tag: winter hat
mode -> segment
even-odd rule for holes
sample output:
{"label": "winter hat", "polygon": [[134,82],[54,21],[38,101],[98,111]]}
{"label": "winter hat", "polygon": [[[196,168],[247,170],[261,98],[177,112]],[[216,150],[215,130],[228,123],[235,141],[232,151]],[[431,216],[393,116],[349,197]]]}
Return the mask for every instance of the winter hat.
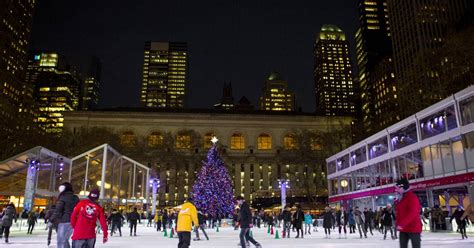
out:
{"label": "winter hat", "polygon": [[60,194],[61,193],[66,192],[73,192],[73,188],[71,184],[69,182],[66,182],[62,183],[59,187]]}
{"label": "winter hat", "polygon": [[88,197],[89,199],[93,201],[97,201],[99,197],[100,193],[99,189],[95,188],[96,189],[92,189],[89,194]]}
{"label": "winter hat", "polygon": [[409,182],[406,178],[402,178],[398,180],[397,181],[395,185],[399,187],[403,187],[404,190],[408,190],[410,186]]}

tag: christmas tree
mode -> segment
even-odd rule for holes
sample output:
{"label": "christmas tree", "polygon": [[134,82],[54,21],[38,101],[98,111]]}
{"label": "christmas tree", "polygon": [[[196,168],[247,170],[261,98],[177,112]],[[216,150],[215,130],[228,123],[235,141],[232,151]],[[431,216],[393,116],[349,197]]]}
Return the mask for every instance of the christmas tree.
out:
{"label": "christmas tree", "polygon": [[193,193],[192,193],[196,207],[204,213],[212,217],[227,217],[233,212],[235,204],[234,203],[233,189],[230,177],[222,159],[220,158],[216,144],[218,139],[215,136],[212,140],[213,144],[207,155],[207,161],[203,161],[203,165],[200,171],[193,187]]}

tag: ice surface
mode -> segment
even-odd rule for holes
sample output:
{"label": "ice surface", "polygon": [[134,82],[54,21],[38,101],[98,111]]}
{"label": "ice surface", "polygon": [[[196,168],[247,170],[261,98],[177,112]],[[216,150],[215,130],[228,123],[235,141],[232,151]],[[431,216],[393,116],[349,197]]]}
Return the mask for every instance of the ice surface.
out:
{"label": "ice surface", "polygon": [[[254,227],[253,232],[254,238],[262,244],[263,248],[305,247],[331,248],[339,247],[343,248],[358,247],[375,247],[379,248],[392,247],[399,247],[398,240],[383,240],[383,235],[375,231],[374,236],[370,236],[366,239],[359,239],[359,234],[352,234],[348,235],[347,239],[338,239],[338,234],[332,234],[330,239],[325,239],[323,229],[311,235],[307,235],[302,239],[295,239],[295,233],[292,233],[292,239],[281,239],[281,229],[279,229],[280,239],[275,239],[274,236],[269,235],[266,228],[259,229]],[[113,248],[124,247],[128,248],[137,247],[153,247],[166,248],[177,247],[178,239],[174,238],[164,237],[163,234],[150,227],[139,226],[137,232],[138,237],[130,237],[125,227],[123,229],[123,237],[110,237],[109,242],[105,245],[101,243],[102,235],[98,234],[98,241],[96,247],[108,247]],[[474,247],[474,235],[468,240],[461,240],[460,234],[454,233],[422,233],[422,248],[434,247],[441,248],[461,248]],[[237,248],[239,231],[235,231],[231,228],[221,228],[217,233],[215,229],[206,229],[211,241],[191,241],[191,247],[213,248],[216,247],[228,247]],[[33,235],[26,235],[25,232],[14,231],[10,239],[11,244],[6,245],[1,239],[0,247],[19,247],[23,248],[38,247],[46,247],[46,231],[37,229]],[[55,237],[53,233],[53,241],[55,241]],[[192,238],[196,237],[193,233]]]}

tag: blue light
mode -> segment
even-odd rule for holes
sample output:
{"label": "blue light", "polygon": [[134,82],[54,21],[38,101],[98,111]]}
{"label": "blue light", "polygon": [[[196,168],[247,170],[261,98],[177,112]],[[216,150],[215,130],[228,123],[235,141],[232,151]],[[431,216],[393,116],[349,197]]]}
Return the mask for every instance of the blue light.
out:
{"label": "blue light", "polygon": [[36,61],[40,60],[41,56],[39,55],[35,55],[34,58],[35,62]]}

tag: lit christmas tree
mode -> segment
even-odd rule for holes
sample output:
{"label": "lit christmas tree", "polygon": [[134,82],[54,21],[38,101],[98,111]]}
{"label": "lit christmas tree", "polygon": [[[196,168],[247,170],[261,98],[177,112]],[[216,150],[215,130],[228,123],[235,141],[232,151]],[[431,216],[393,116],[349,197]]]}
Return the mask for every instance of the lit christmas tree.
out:
{"label": "lit christmas tree", "polygon": [[193,187],[193,193],[192,193],[196,207],[204,213],[214,217],[216,216],[227,217],[233,212],[235,204],[234,201],[234,196],[232,182],[223,161],[219,156],[216,144],[218,139],[214,136],[212,140],[213,145],[210,149],[207,156],[207,161],[203,161],[203,165],[200,171]]}

